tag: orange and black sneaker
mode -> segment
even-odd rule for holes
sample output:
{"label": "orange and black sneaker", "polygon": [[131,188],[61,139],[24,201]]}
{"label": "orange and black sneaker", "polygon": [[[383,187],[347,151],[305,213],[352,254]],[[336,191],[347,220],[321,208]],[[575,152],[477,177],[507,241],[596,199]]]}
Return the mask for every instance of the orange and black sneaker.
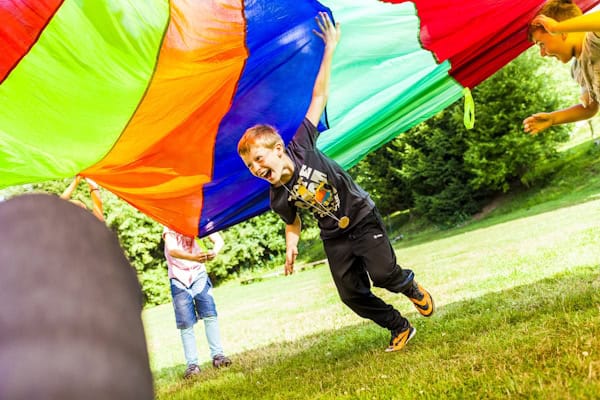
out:
{"label": "orange and black sneaker", "polygon": [[400,330],[392,331],[391,336],[390,344],[385,351],[390,352],[398,351],[403,349],[408,341],[413,338],[416,333],[416,329],[409,323],[407,327]]}
{"label": "orange and black sneaker", "polygon": [[435,307],[434,302],[429,292],[414,280],[413,280],[408,290],[407,289],[404,293],[413,303],[415,307],[422,316],[428,317],[432,315],[434,311]]}

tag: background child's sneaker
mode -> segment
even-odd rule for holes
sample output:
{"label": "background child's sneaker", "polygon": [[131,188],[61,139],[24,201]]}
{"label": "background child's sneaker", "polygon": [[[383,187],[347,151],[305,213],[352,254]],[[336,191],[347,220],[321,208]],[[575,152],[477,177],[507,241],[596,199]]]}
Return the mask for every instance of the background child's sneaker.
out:
{"label": "background child's sneaker", "polygon": [[409,298],[421,315],[428,317],[432,315],[434,311],[435,307],[433,300],[429,292],[414,280],[413,280],[409,289],[403,293]]}
{"label": "background child's sneaker", "polygon": [[201,370],[198,365],[194,364],[190,364],[187,368],[184,374],[184,378],[187,379],[188,379],[196,375],[200,374]]}
{"label": "background child's sneaker", "polygon": [[231,360],[227,357],[224,355],[220,354],[215,356],[214,355],[212,363],[214,368],[216,368],[227,367],[231,365]]}

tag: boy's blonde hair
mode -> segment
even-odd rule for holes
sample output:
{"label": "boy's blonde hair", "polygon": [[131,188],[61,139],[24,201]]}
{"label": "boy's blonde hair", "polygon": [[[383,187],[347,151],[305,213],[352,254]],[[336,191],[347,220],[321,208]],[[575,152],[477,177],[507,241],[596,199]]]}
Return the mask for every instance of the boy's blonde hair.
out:
{"label": "boy's blonde hair", "polygon": [[249,154],[251,150],[254,146],[260,146],[272,149],[278,144],[284,145],[283,140],[275,128],[269,125],[263,124],[259,124],[247,129],[240,140],[239,139],[237,150],[239,155],[242,156]]}
{"label": "boy's blonde hair", "polygon": [[[542,14],[557,21],[562,21],[580,16],[583,14],[580,8],[571,0],[548,0],[536,14],[536,16]],[[531,42],[532,40],[533,33],[537,31],[545,31],[545,27],[538,25],[531,25],[530,23],[528,30],[528,38]]]}

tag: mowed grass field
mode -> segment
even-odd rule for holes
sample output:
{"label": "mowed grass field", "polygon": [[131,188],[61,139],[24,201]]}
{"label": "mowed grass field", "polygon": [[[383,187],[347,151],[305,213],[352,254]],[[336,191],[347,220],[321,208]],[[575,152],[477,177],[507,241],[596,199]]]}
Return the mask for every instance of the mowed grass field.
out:
{"label": "mowed grass field", "polygon": [[143,312],[157,399],[462,399],[507,398],[590,399],[600,398],[600,196],[600,190],[587,190],[573,205],[529,206],[470,225],[468,229],[445,233],[443,238],[396,244],[398,260],[403,267],[413,269],[417,280],[430,290],[436,302],[438,312],[429,320],[420,316],[404,296],[377,289],[373,290],[404,313],[417,329],[417,335],[402,352],[384,353],[390,335],[387,331],[355,315],[340,302],[326,266],[322,265],[287,277],[279,276],[247,285],[231,282],[215,289],[223,344],[234,365],[226,370],[214,370],[210,367],[202,323],[196,326],[200,354],[204,361],[203,372],[196,380],[184,381],[181,376],[185,368],[182,350],[170,303]]}

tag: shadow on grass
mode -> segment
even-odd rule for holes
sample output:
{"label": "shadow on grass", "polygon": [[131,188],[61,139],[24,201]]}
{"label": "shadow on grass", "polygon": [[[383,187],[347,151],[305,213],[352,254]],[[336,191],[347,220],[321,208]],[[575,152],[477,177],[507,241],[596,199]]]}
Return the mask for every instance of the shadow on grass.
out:
{"label": "shadow on grass", "polygon": [[305,337],[296,341],[275,344],[236,355],[231,369],[217,371],[207,368],[197,380],[185,383],[180,377],[182,368],[167,368],[155,373],[158,399],[192,398],[229,399],[387,398],[464,398],[539,397],[586,398],[600,392],[600,323],[600,273],[598,267],[587,267],[561,273],[533,284],[487,294],[478,298],[446,305],[431,319],[420,318],[415,314],[408,315],[419,332],[403,351],[395,353],[383,353],[389,339],[387,331],[369,322]]}

